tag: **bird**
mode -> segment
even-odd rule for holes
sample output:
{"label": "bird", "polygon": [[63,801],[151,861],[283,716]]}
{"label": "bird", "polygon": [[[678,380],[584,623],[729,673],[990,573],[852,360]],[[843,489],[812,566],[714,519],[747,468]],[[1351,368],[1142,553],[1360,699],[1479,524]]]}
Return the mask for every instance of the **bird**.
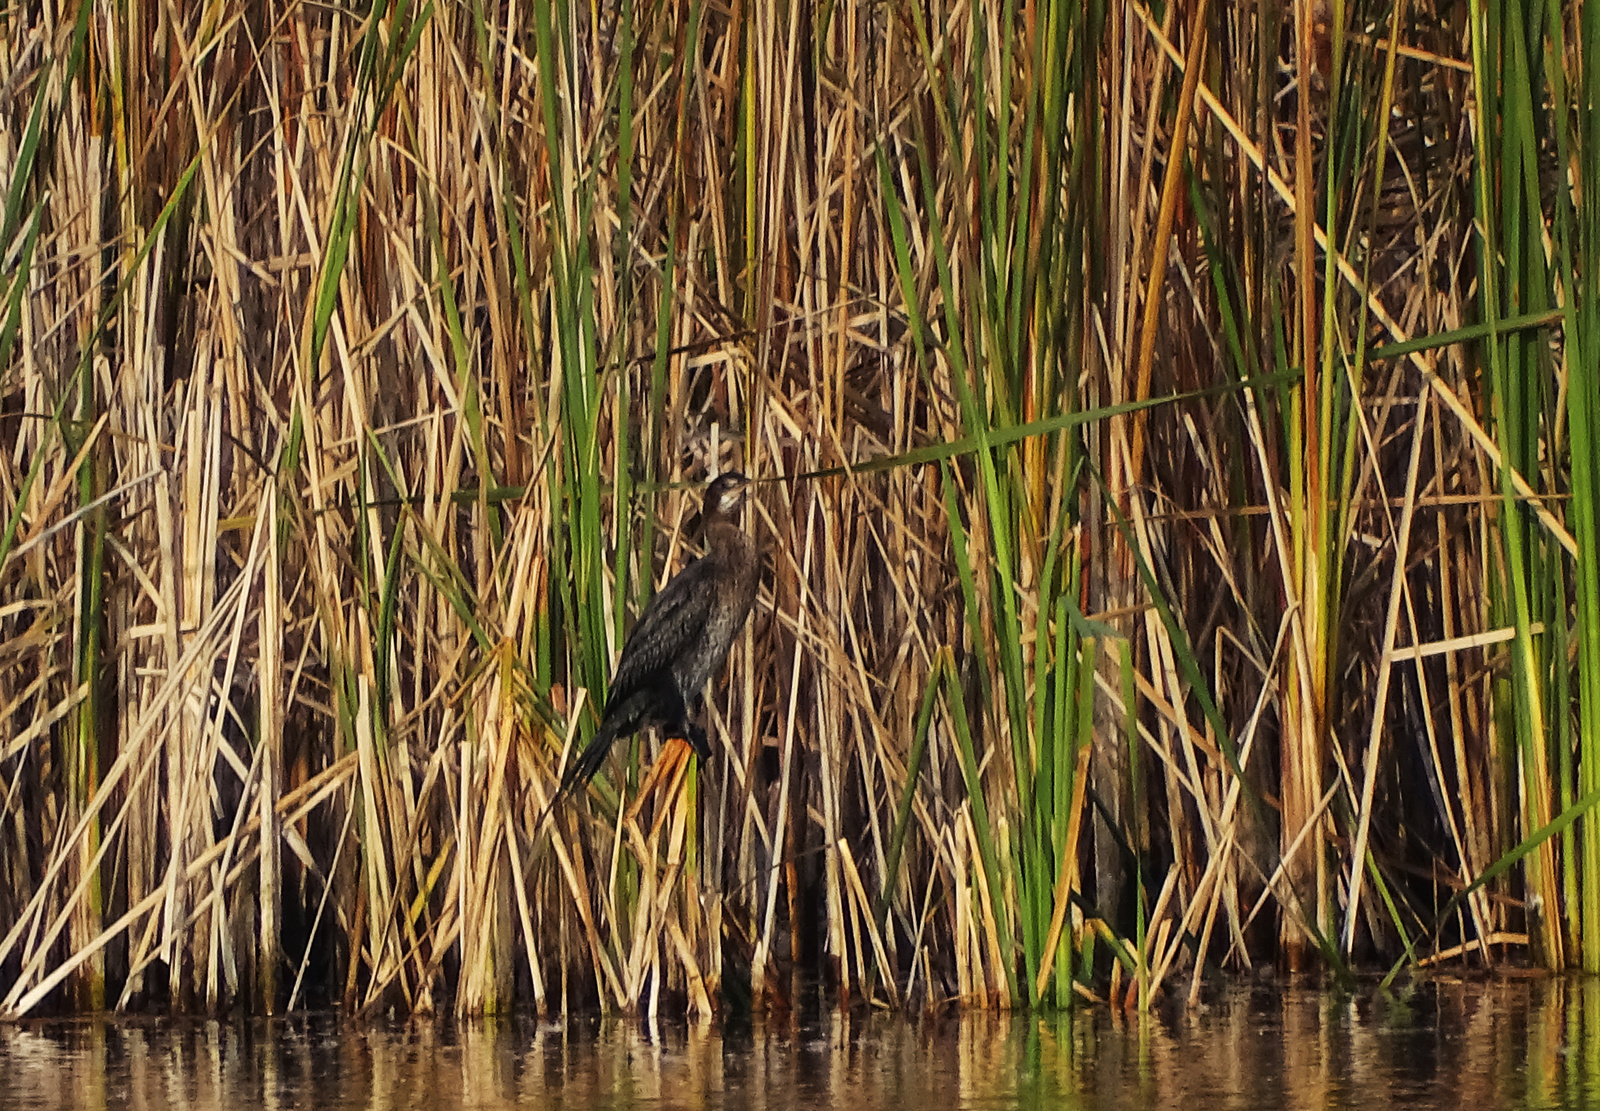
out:
{"label": "bird", "polygon": [[707,682],[720,669],[733,640],[748,618],[756,597],[761,566],[755,540],[738,526],[737,517],[751,480],[737,471],[719,473],[709,484],[701,508],[701,534],[706,554],[691,562],[649,601],[625,641],[598,731],[563,775],[560,795],[578,790],[595,776],[614,741],[652,725],[688,742],[704,764],[712,755],[706,736],[691,718]]}

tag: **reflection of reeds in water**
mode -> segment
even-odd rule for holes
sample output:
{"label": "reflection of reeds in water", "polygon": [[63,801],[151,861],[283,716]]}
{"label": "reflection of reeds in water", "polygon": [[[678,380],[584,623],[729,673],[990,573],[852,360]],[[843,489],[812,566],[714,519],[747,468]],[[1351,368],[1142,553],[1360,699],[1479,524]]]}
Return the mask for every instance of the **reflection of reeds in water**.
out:
{"label": "reflection of reeds in water", "polygon": [[[1600,967],[1600,754],[1600,574],[1593,559],[1595,266],[1600,165],[1589,132],[1546,106],[1593,101],[1560,5],[1475,22],[1439,5],[1348,10],[1349,37],[1301,4],[1274,11],[1063,5],[711,7],[419,5],[409,0],[359,13],[314,6],[17,9],[0,41],[3,321],[0,325],[0,1016],[59,1006],[337,1002],[367,1009],[501,1011],[519,1002],[698,1012],[782,1001],[790,971],[819,966],[842,993],[907,1005],[1194,997],[1205,967],[1529,959]],[[769,553],[761,605],[708,703],[716,766],[696,770],[645,744],[537,831],[561,762],[587,737],[629,615],[693,551],[691,483],[729,465],[766,478],[747,521]]]}
{"label": "reflection of reeds in water", "polygon": [[871,1111],[909,1106],[1149,1108],[1244,1107],[1266,1111],[1333,1108],[1585,1107],[1600,1069],[1594,1033],[1600,1026],[1600,990],[1587,982],[1476,977],[1423,983],[1402,996],[1366,990],[1334,993],[1241,982],[1208,994],[1203,1011],[1176,1008],[1138,1017],[1102,1009],[1038,1016],[971,1011],[916,1021],[848,1008],[701,1025],[608,1018],[592,1025],[513,1020],[351,1025],[335,1016],[314,1015],[255,1029],[239,1023],[159,1024],[95,1019],[0,1026],[0,1066],[7,1070],[9,1099],[40,1111],[98,1105],[109,1098],[162,1106],[176,1092],[195,1111],[266,1106],[286,1093],[332,1106],[465,1108],[536,1105],[550,1101],[620,1108],[727,1107],[789,1111],[845,1106]]}

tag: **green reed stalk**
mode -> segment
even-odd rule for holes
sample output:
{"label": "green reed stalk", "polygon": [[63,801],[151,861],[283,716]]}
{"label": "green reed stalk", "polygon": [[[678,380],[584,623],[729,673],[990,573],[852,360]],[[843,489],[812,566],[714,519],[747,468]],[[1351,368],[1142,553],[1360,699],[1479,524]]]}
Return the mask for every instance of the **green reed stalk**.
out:
{"label": "green reed stalk", "polygon": [[[617,162],[616,203],[619,224],[613,254],[613,272],[618,280],[618,303],[626,313],[634,303],[633,250],[632,161],[636,144],[634,114],[634,52],[635,18],[632,0],[624,0],[618,11],[616,32],[618,55]],[[616,643],[622,643],[627,605],[634,579],[632,565],[626,557],[634,549],[633,480],[631,429],[632,396],[627,327],[619,327],[613,346],[620,365],[617,377],[615,398],[613,522],[618,556],[614,566],[612,613]],[[652,550],[649,534],[655,520],[653,480],[656,440],[647,438],[644,448],[651,495],[645,515],[647,541],[638,550],[647,553]],[[648,557],[639,569],[640,599],[647,598],[652,582]],[[673,288],[669,279],[664,287]]]}
{"label": "green reed stalk", "polygon": [[[668,440],[664,420],[668,395],[668,369],[672,345],[672,324],[677,297],[680,240],[683,232],[683,160],[689,117],[688,95],[697,53],[703,4],[697,0],[690,5],[687,56],[672,58],[679,75],[672,150],[681,156],[675,159],[666,227],[666,240],[656,304],[655,331],[644,442],[640,445],[644,475],[643,511],[637,550],[641,553],[636,593],[637,607],[641,612],[654,590],[653,558],[661,483],[660,465]],[[626,31],[619,28],[625,47],[619,91],[619,160],[629,163],[634,145],[632,50],[634,31],[629,4]],[[617,517],[629,521],[629,528],[618,535],[616,631],[620,645],[623,631],[627,554],[631,548],[631,506],[621,505]],[[619,500],[622,496],[623,472],[632,462],[626,455],[618,454]],[[618,270],[624,276],[624,291],[631,289],[631,257]],[[631,189],[632,168],[630,163],[622,177],[621,188]],[[628,222],[623,222],[622,250],[628,250]],[[631,214],[631,195],[623,194],[624,214]],[[619,423],[624,423],[622,404],[628,393],[619,393]],[[621,379],[626,382],[628,362],[624,358]]]}
{"label": "green reed stalk", "polygon": [[[1594,278],[1600,267],[1600,64],[1600,4],[1586,1],[1580,11],[1580,76],[1576,86],[1579,130],[1576,144],[1567,133],[1568,114],[1562,109],[1550,114],[1561,167],[1569,166],[1568,151],[1576,153],[1584,203],[1581,219],[1575,217],[1568,174],[1556,172],[1556,220],[1562,288],[1573,298],[1564,326],[1573,487],[1573,533],[1583,538],[1576,569],[1578,660],[1578,731],[1581,759],[1578,792],[1586,797],[1600,790],[1600,557],[1595,540],[1600,534],[1594,500],[1600,496],[1600,370],[1594,363],[1600,347],[1600,297]],[[1582,963],[1587,972],[1600,971],[1600,819],[1590,814],[1581,825]],[[1545,3],[1551,47],[1545,62],[1554,105],[1574,103],[1567,94],[1563,5]],[[1531,32],[1524,41],[1539,43],[1542,36]],[[1579,269],[1585,277],[1581,288],[1574,277]]]}
{"label": "green reed stalk", "polygon": [[[1593,541],[1600,526],[1594,503],[1600,492],[1600,371],[1593,365],[1600,319],[1600,297],[1595,294],[1593,274],[1600,263],[1600,206],[1594,202],[1600,185],[1600,70],[1589,53],[1572,87],[1568,85],[1565,13],[1561,4],[1551,2],[1508,17],[1517,24],[1516,45],[1525,47],[1527,71],[1544,73],[1556,112],[1535,111],[1531,91],[1517,90],[1522,111],[1530,124],[1544,119],[1555,142],[1558,168],[1575,165],[1585,204],[1579,213],[1567,173],[1556,172],[1553,229],[1556,277],[1567,298],[1563,327],[1566,414],[1568,422],[1572,496],[1568,510],[1573,534],[1582,539],[1572,573],[1577,654],[1576,689],[1577,783],[1573,783],[1573,756],[1566,712],[1559,715],[1561,809],[1600,790],[1600,556]],[[1585,971],[1600,969],[1600,820],[1590,815],[1581,820],[1577,834],[1563,832],[1561,848],[1568,942],[1576,947]],[[1579,35],[1584,50],[1600,47],[1600,5],[1585,3],[1580,14]],[[1532,150],[1525,141],[1522,158],[1536,198],[1542,195],[1536,172],[1539,135],[1532,135]],[[1558,680],[1565,680],[1566,645],[1558,639],[1551,644]],[[1563,683],[1558,687],[1557,707],[1569,706],[1572,696]],[[1564,106],[1576,103],[1576,134]],[[1544,259],[1535,238],[1535,266]],[[1542,285],[1534,295],[1544,300],[1546,290]],[[1549,41],[1542,58],[1535,51]],[[1580,287],[1576,273],[1588,275]]]}
{"label": "green reed stalk", "polygon": [[[1349,548],[1354,505],[1352,493],[1356,461],[1360,453],[1362,390],[1367,364],[1370,276],[1372,257],[1370,250],[1363,260],[1363,280],[1358,292],[1360,303],[1354,355],[1349,362],[1351,413],[1346,423],[1339,493],[1340,510],[1337,531],[1342,555]],[[1375,861],[1370,860],[1368,845],[1383,730],[1381,721],[1376,721],[1369,734],[1369,746],[1355,817],[1356,833],[1349,863],[1350,884],[1346,902],[1342,949],[1347,957],[1353,949],[1363,877],[1370,871],[1392,915],[1394,908]],[[1382,84],[1375,111],[1377,134],[1365,234],[1368,244],[1376,243],[1389,141],[1389,129],[1398,46],[1407,8],[1405,0],[1399,0],[1392,9]],[[1379,691],[1375,716],[1382,716],[1388,691]],[[1330,291],[1337,280],[1329,251],[1330,271],[1326,277]],[[1341,596],[1344,582],[1344,558],[1337,565]],[[1419,404],[1415,418],[1419,423],[1426,419],[1426,408]],[[1391,918],[1399,935],[1405,936],[1404,926],[1398,917]],[[1399,553],[1408,550],[1403,537],[1395,545]],[[1362,111],[1349,113],[1357,121],[1364,122]],[[1384,683],[1388,683],[1390,673],[1380,665]],[[1398,582],[1403,569],[1397,565],[1394,573]],[[1338,38],[1342,51],[1343,35]]]}
{"label": "green reed stalk", "polygon": [[[537,362],[530,345],[537,334],[533,287],[528,265],[526,237],[508,167],[505,151],[501,149],[498,159],[502,185],[500,213],[504,224],[504,239],[509,257],[514,294],[522,327],[519,338],[528,348],[522,354],[529,364]],[[548,589],[532,625],[529,652],[534,694],[547,704],[555,671],[554,651],[559,618],[552,620]],[[528,391],[533,411],[533,426],[539,441],[548,445],[551,435],[550,416],[537,389]],[[525,493],[541,481],[547,480],[554,470],[546,463],[542,474],[536,474],[530,469],[520,476]],[[555,551],[558,547],[545,535],[546,548]]]}
{"label": "green reed stalk", "polygon": [[[30,207],[26,202],[27,191],[38,157],[46,111],[52,89],[49,79],[53,64],[47,64],[37,80],[33,103],[19,143],[3,210],[0,214],[0,244],[9,245],[14,242],[27,210],[27,231],[15,256],[15,265],[7,281],[5,321],[0,327],[0,367],[9,366],[12,349],[20,323],[20,311],[38,240],[46,199],[42,194]],[[82,42],[87,30],[90,4],[80,4],[79,20],[68,64],[68,75],[63,85],[70,87],[81,58]]]}
{"label": "green reed stalk", "polygon": [[[0,325],[0,366],[8,365],[21,321],[21,308],[38,242],[46,199],[42,197],[32,205],[27,221],[27,227],[17,252],[14,270],[8,277],[0,277],[6,284],[4,300],[5,307],[3,321]],[[36,137],[25,136],[25,141],[31,138],[36,142]],[[41,94],[45,85],[41,81]],[[7,213],[7,224],[11,218]]]}
{"label": "green reed stalk", "polygon": [[[1284,687],[1286,696],[1284,758],[1280,775],[1282,804],[1281,847],[1286,853],[1312,818],[1322,782],[1329,660],[1325,579],[1327,492],[1324,473],[1317,468],[1323,460],[1323,422],[1317,421],[1321,396],[1316,355],[1315,296],[1312,225],[1315,219],[1309,97],[1298,95],[1294,157],[1295,290],[1286,306],[1294,315],[1287,328],[1305,380],[1290,399],[1288,419],[1288,499],[1292,557],[1291,578],[1285,589],[1302,612],[1302,648],[1287,657],[1290,672]],[[1301,892],[1300,899],[1314,924],[1323,922],[1326,863],[1322,836],[1312,832],[1295,866],[1286,870],[1287,881]],[[1314,81],[1309,11],[1302,19],[1297,15],[1294,35],[1298,88],[1309,89]],[[1291,968],[1302,963],[1301,924],[1286,914],[1280,925],[1279,943],[1288,951]],[[1314,889],[1308,900],[1304,892],[1308,882]]]}
{"label": "green reed stalk", "polygon": [[[1350,206],[1372,130],[1380,131],[1375,181],[1382,182],[1385,119],[1381,107],[1374,118],[1363,62],[1367,54],[1346,54],[1346,4],[1334,0],[1330,21],[1331,41],[1328,99],[1330,105],[1320,197],[1328,244],[1322,255],[1320,335],[1303,337],[1306,373],[1303,438],[1317,455],[1305,477],[1304,502],[1297,506],[1297,517],[1306,523],[1301,601],[1307,605],[1307,654],[1312,663],[1310,733],[1300,737],[1310,793],[1296,793],[1301,802],[1313,801],[1321,786],[1328,744],[1338,743],[1333,734],[1337,711],[1344,698],[1340,682],[1340,617],[1345,601],[1345,561],[1351,538],[1353,483],[1361,447],[1363,361],[1349,350],[1352,338],[1359,349],[1365,336],[1351,337],[1343,325],[1342,302],[1348,295],[1338,275],[1338,229],[1360,219]],[[1331,923],[1335,912],[1326,885],[1326,839],[1319,830],[1308,845],[1317,886],[1312,913],[1321,929]],[[1363,869],[1358,862],[1349,864],[1348,928],[1352,930]],[[1313,291],[1308,288],[1297,291],[1309,327]],[[1301,81],[1311,76],[1305,54],[1313,43],[1300,41]],[[1314,173],[1314,163],[1297,161],[1296,177]],[[1314,213],[1300,210],[1296,220],[1309,224]]]}
{"label": "green reed stalk", "polygon": [[[300,367],[304,379],[304,398],[316,398],[321,359],[337,303],[353,236],[359,225],[361,198],[370,161],[374,122],[380,117],[433,12],[431,1],[417,13],[412,13],[412,0],[396,0],[393,12],[389,8],[389,0],[378,0],[369,18],[374,29],[387,17],[391,23],[387,49],[378,33],[363,35],[347,131],[340,162],[340,173],[331,207],[332,219],[326,230],[305,354]],[[279,467],[290,474],[298,467],[306,416],[296,400]]]}
{"label": "green reed stalk", "polygon": [[965,705],[965,696],[957,676],[946,668],[945,694],[952,721],[973,824],[997,930],[999,947],[1003,960],[1008,1002],[1018,1001],[1015,962],[1011,959],[1014,943],[1008,908],[1004,904],[1000,865],[994,842],[985,792],[982,785],[972,731]]}
{"label": "green reed stalk", "polygon": [[1119,666],[1123,733],[1122,741],[1129,753],[1129,776],[1132,787],[1131,796],[1135,801],[1134,820],[1134,841],[1137,915],[1135,952],[1137,956],[1138,1008],[1141,1015],[1149,1012],[1152,1000],[1152,988],[1146,900],[1145,865],[1150,850],[1149,839],[1148,814],[1138,808],[1138,803],[1145,795],[1141,772],[1140,745],[1137,722],[1138,704],[1132,645],[1128,640],[1115,641]]}
{"label": "green reed stalk", "polygon": [[[899,884],[899,868],[925,754],[929,730],[938,695],[944,685],[946,673],[954,664],[949,648],[945,647],[936,655],[927,680],[913,731],[911,751],[907,761],[905,782],[902,789],[885,861],[883,886],[873,906],[873,919],[876,931],[882,933]],[[863,984],[863,993],[871,999],[878,967],[875,953],[872,968]],[[884,974],[893,977],[893,969],[887,969]]]}
{"label": "green reed stalk", "polygon": [[[1508,686],[1510,719],[1521,760],[1522,806],[1526,830],[1546,826],[1553,811],[1547,724],[1552,708],[1548,703],[1549,667],[1531,628],[1548,617],[1541,604],[1548,565],[1543,531],[1529,529],[1526,514],[1513,488],[1512,471],[1536,477],[1540,469],[1541,429],[1547,404],[1535,355],[1521,333],[1499,335],[1498,320],[1520,307],[1512,302],[1503,309],[1500,290],[1504,285],[1513,299],[1529,296],[1544,263],[1530,247],[1540,241],[1542,225],[1537,189],[1524,193],[1523,161],[1526,145],[1535,142],[1526,98],[1529,93],[1520,15],[1496,9],[1492,28],[1486,21],[1482,0],[1471,5],[1471,38],[1476,104],[1474,194],[1479,238],[1478,268],[1480,313],[1491,330],[1485,342],[1495,434],[1504,460],[1498,477],[1504,505],[1499,519],[1503,565],[1492,585],[1497,623],[1514,625]],[[1533,900],[1529,931],[1541,961],[1562,964],[1560,883],[1553,854],[1547,845],[1528,858],[1527,881]],[[1495,62],[1504,67],[1505,82],[1492,81],[1488,67]],[[1499,134],[1498,158],[1491,151],[1490,138]],[[1530,242],[1527,221],[1536,224]],[[1497,256],[1504,250],[1505,274]]]}
{"label": "green reed stalk", "polygon": [[[1078,837],[1081,833],[1088,784],[1077,782],[1083,754],[1091,750],[1094,742],[1094,708],[1099,636],[1082,636],[1076,655],[1067,648],[1070,627],[1064,618],[1067,605],[1064,597],[1058,607],[1057,660],[1065,659],[1068,665],[1057,669],[1063,680],[1056,696],[1062,708],[1056,735],[1070,741],[1058,747],[1058,769],[1055,811],[1058,828],[1055,841],[1062,858],[1057,867],[1075,868]],[[1064,932],[1056,956],[1057,963],[1055,1003],[1063,1007],[1073,999],[1072,987],[1076,973],[1073,966],[1069,935]],[[1092,971],[1092,950],[1079,965],[1087,973]],[[1092,947],[1094,934],[1085,935],[1085,945]],[[1067,716],[1075,713],[1075,721]]]}
{"label": "green reed stalk", "polygon": [[[388,35],[363,35],[350,120],[321,261],[310,330],[299,367],[303,391],[296,399],[279,463],[280,475],[291,476],[299,469],[306,415],[300,402],[317,397],[323,355],[349,261],[353,239],[361,223],[361,204],[377,132],[377,125],[433,14],[431,2],[415,8],[414,0],[382,0],[371,16],[373,29],[386,22]],[[378,947],[386,931],[378,920],[389,902],[388,823],[380,802],[388,781],[385,740],[388,705],[374,705],[363,685],[362,654],[347,643],[341,615],[326,608],[331,599],[324,599],[323,618],[336,729],[346,752],[361,753],[362,789],[351,803],[358,845],[356,889],[365,901],[365,919],[349,924],[368,938],[374,974],[381,959]],[[356,481],[362,508],[354,521],[363,601],[378,610],[379,651],[387,655],[391,646],[382,639],[382,595],[394,587],[390,582],[373,591],[371,550],[382,541],[372,535],[365,503],[368,487],[366,472]],[[351,1003],[364,944],[358,932],[349,937],[349,965],[345,968],[346,1000]],[[291,521],[286,513],[280,526],[287,533]],[[387,686],[387,665],[377,673]],[[394,567],[392,550],[386,566]]]}
{"label": "green reed stalk", "polygon": [[[563,448],[556,486],[568,528],[552,550],[553,574],[562,594],[569,649],[576,664],[578,681],[593,691],[604,690],[609,661],[605,619],[599,449],[600,394],[593,317],[593,269],[587,236],[582,233],[593,196],[588,176],[572,159],[581,139],[575,118],[557,113],[560,106],[575,104],[567,43],[555,38],[555,28],[568,28],[566,5],[543,0],[533,8],[550,204],[545,228],[550,240],[549,276],[552,283],[553,330],[562,383],[559,427]],[[564,82],[558,94],[557,75]]]}
{"label": "green reed stalk", "polygon": [[[472,531],[475,538],[484,538],[486,527],[488,544],[475,553],[480,577],[479,592],[486,592],[492,553],[498,553],[503,539],[503,529],[499,507],[490,505],[487,492],[498,483],[487,440],[478,377],[451,276],[451,262],[443,236],[437,199],[432,189],[421,189],[426,230],[432,249],[430,259],[434,267],[430,285],[437,292],[439,309],[443,317],[449,341],[463,423],[477,473],[478,511],[481,527]],[[404,115],[415,148],[416,144],[409,112]]]}
{"label": "green reed stalk", "polygon": [[[78,589],[79,607],[75,659],[76,682],[89,688],[87,696],[78,704],[68,762],[74,816],[87,811],[99,788],[101,755],[99,722],[102,708],[102,633],[104,625],[104,558],[106,535],[105,505],[98,505],[100,450],[96,448],[88,451],[78,469],[78,491],[81,505],[90,511],[81,528]],[[68,941],[76,951],[91,943],[102,929],[103,901],[100,869],[92,864],[98,856],[101,831],[98,814],[91,819],[77,853],[80,865],[91,869],[85,900],[75,910]],[[95,411],[94,374],[79,377],[78,421],[63,429],[69,454],[77,455],[81,444],[73,442],[91,434]],[[98,953],[82,970],[78,990],[80,1004],[91,1010],[105,1009],[104,955]]]}
{"label": "green reed stalk", "polygon": [[[1054,882],[1066,823],[1058,818],[1055,782],[1070,738],[1045,729],[1048,668],[1070,666],[1060,657],[1050,664],[1053,601],[1067,589],[1061,545],[1075,504],[1064,500],[1047,505],[1038,476],[1051,470],[1062,480],[1076,475],[1071,437],[1059,437],[1051,460],[1040,445],[996,449],[991,436],[1005,437],[1023,419],[1073,405],[1074,390],[1046,390],[1046,383],[1072,381],[1056,367],[1065,352],[1046,341],[1066,315],[1060,297],[1041,297],[1044,279],[1058,273],[1078,227],[1076,214],[1059,220],[1054,201],[1061,186],[1066,66],[1052,65],[1086,29],[1063,9],[1041,10],[1031,51],[1019,51],[1011,18],[1003,21],[998,49],[992,51],[978,20],[965,95],[934,61],[928,28],[914,8],[918,40],[936,108],[937,134],[919,133],[917,146],[927,242],[931,245],[944,311],[944,352],[967,436],[973,437],[984,514],[970,516],[988,563],[982,568],[970,564],[950,471],[944,469],[947,524],[956,545],[966,616],[987,712],[1009,740],[1016,809],[1008,822],[1028,1003],[1037,1004],[1034,992],[1054,903]],[[929,148],[938,139],[954,164],[967,164],[965,135],[971,135],[975,185],[970,237],[962,187],[948,230],[935,215],[941,210]],[[1008,155],[1014,104],[1022,113],[1024,134],[1043,134],[1037,151],[1050,152],[1041,165],[1033,143],[1024,144],[1013,165]],[[1018,586],[1028,578],[1034,616],[1027,639]],[[1048,213],[1045,239],[1032,226],[1036,214]],[[906,257],[900,283],[909,292],[914,286]]]}
{"label": "green reed stalk", "polygon": [[[640,445],[630,445],[632,404],[630,335],[625,320],[619,320],[614,346],[618,368],[614,409],[616,430],[614,512],[616,546],[612,619],[616,644],[624,643],[630,596],[636,612],[641,612],[655,590],[654,558],[666,400],[671,328],[677,288],[678,245],[677,224],[683,196],[680,184],[671,191],[668,243],[656,308],[656,343],[651,365],[648,418]],[[617,88],[617,204],[621,217],[614,272],[620,285],[615,297],[625,313],[633,303],[633,153],[637,142],[634,100],[636,14],[630,1],[619,14],[618,33],[621,48]],[[655,864],[628,854],[619,858],[611,894],[623,952],[632,941],[631,929],[654,878],[644,873]],[[697,56],[691,45],[688,58],[673,58],[680,71],[677,151],[681,152],[686,113],[683,109],[692,58]],[[642,460],[644,477],[643,501],[638,540],[634,541],[634,467]],[[697,874],[697,819],[688,819],[685,875]],[[693,763],[684,802],[692,816],[701,814]],[[637,756],[628,762],[629,791],[641,781]],[[698,26],[700,3],[692,5],[690,27]],[[682,175],[681,161],[676,161],[676,173]],[[637,550],[637,569],[630,562]]]}
{"label": "green reed stalk", "polygon": [[[10,253],[14,268],[5,280],[5,316],[0,328],[0,368],[7,367],[19,327],[45,210],[45,189],[31,207],[26,199],[36,166],[49,164],[40,158],[45,116],[53,95],[70,91],[82,72],[90,6],[80,3],[59,89],[49,80],[58,61],[47,62],[39,75],[0,216],[0,249]],[[88,684],[88,696],[76,705],[66,759],[70,818],[86,810],[97,789],[100,758],[98,736],[99,689],[103,599],[104,508],[99,507],[80,525],[77,634],[74,645],[74,685]],[[63,383],[49,427],[39,436],[26,480],[0,539],[0,567],[10,553],[29,493],[46,457],[51,430],[60,430],[68,459],[77,455],[94,425],[93,374],[86,372],[123,290],[119,286],[102,306],[75,373]],[[100,824],[97,816],[90,823],[82,843],[74,847],[80,868],[92,868],[85,903],[74,908],[69,938],[73,948],[81,948],[100,931],[103,897],[99,873]],[[78,978],[79,1003],[95,1010],[105,1007],[104,958],[98,955]],[[96,501],[97,448],[81,461],[78,473],[80,504],[86,508]],[[78,418],[75,424],[62,420],[77,388]],[[26,212],[26,229],[17,243]]]}

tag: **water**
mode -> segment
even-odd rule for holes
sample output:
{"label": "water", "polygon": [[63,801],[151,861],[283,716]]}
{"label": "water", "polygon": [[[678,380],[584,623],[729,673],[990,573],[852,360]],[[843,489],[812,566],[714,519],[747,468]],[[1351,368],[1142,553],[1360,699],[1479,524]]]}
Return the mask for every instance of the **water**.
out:
{"label": "water", "polygon": [[1067,1017],[975,1014],[915,1020],[885,1015],[820,1013],[808,1018],[692,1026],[614,1019],[562,1024],[523,1019],[494,1023],[431,1021],[356,1023],[330,1015],[273,1020],[80,1019],[0,1026],[0,1109],[130,1108],[242,1111],[258,1109],[465,1109],[534,1108],[767,1111],[1058,1108],[1240,1108],[1468,1108],[1562,1108],[1600,1105],[1600,979],[1432,979],[1389,997],[1368,986],[1344,993],[1235,983],[1193,1013],[1174,1007],[1144,1022],[1101,1007]]}

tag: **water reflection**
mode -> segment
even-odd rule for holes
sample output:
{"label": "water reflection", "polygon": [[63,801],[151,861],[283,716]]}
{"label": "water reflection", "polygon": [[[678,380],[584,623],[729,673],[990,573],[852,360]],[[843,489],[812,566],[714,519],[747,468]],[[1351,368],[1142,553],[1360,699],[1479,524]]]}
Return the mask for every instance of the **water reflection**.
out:
{"label": "water reflection", "polygon": [[690,1109],[887,1111],[902,1108],[1363,1108],[1564,1108],[1596,1105],[1600,1091],[1600,980],[1495,979],[1432,980],[1390,997],[1369,989],[1340,994],[1253,984],[1231,987],[1198,1012],[1172,1011],[1144,1023],[1100,1008],[1049,1017],[973,1015],[910,1022],[891,1016],[818,1013],[809,1018],[699,1027],[606,1020],[564,1025],[538,1022],[353,1024],[332,1015],[249,1022],[142,1019],[54,1021],[0,1027],[0,1108],[132,1108],[246,1111],[257,1108],[454,1109],[494,1108]]}

